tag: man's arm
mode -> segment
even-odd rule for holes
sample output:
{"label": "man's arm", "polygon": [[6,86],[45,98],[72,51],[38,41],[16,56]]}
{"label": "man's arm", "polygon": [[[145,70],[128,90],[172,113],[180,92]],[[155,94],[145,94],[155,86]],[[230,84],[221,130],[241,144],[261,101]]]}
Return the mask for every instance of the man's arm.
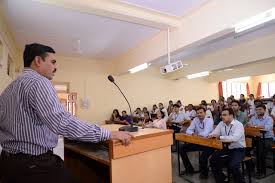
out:
{"label": "man's arm", "polygon": [[186,133],[186,134],[191,135],[194,133],[195,129],[195,123],[196,117],[191,123],[189,127],[187,128]]}
{"label": "man's arm", "polygon": [[125,136],[116,133],[112,136],[110,131],[93,124],[89,124],[80,120],[69,113],[65,110],[61,103],[60,103],[55,90],[51,83],[46,78],[45,80],[41,80],[35,83],[31,89],[30,96],[30,104],[38,118],[52,131],[56,134],[60,134],[69,139],[90,142],[95,142],[104,141],[109,139],[113,137],[114,139],[123,140],[120,138],[125,138]]}

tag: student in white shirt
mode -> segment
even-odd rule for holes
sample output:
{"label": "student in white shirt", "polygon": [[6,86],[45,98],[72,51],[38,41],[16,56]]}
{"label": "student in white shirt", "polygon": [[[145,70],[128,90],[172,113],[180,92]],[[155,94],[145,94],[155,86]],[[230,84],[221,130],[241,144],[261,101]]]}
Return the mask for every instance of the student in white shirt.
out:
{"label": "student in white shirt", "polygon": [[157,110],[157,119],[156,119],[152,122],[151,122],[147,125],[145,127],[153,128],[166,129],[167,129],[166,123],[167,119],[166,121],[164,112],[159,110],[158,112]]}
{"label": "student in white shirt", "polygon": [[179,100],[175,103],[178,105],[179,105],[180,112],[186,113],[185,112],[185,108],[183,104],[182,104],[180,100]]}
{"label": "student in white shirt", "polygon": [[197,114],[195,110],[194,111],[194,106],[191,104],[189,104],[188,107],[188,109],[185,114],[187,115],[185,116],[188,116],[192,121],[197,115]]}
{"label": "student in white shirt", "polygon": [[[202,152],[199,158],[200,176],[200,178],[207,178],[208,176],[208,159],[210,155],[214,152],[214,149],[203,146],[195,145],[197,144],[182,144],[180,148],[180,152],[182,159],[186,172],[187,173],[193,173],[194,171],[193,167],[187,155],[187,152],[196,151],[202,151]],[[214,121],[210,118],[206,118],[206,112],[205,108],[201,107],[200,107],[196,109],[197,111],[197,116],[199,117],[194,118],[190,125],[187,129],[186,134],[191,135],[197,135],[202,137],[206,137],[213,131],[213,127]]]}
{"label": "student in white shirt", "polygon": [[207,109],[207,105],[203,104],[200,104],[200,107],[202,107],[206,109],[206,117],[209,118],[213,119],[212,112],[211,113],[210,109]]}
{"label": "student in white shirt", "polygon": [[174,112],[170,114],[169,119],[168,117],[168,121],[173,123],[172,128],[173,129],[175,133],[180,132],[182,125],[182,123],[186,120],[190,120],[190,119],[185,113],[181,112],[180,113],[180,108],[178,104],[174,104],[173,106],[173,110]]}
{"label": "student in white shirt", "polygon": [[222,111],[222,122],[219,123],[212,133],[209,134],[209,138],[215,137],[221,140],[231,142],[227,149],[220,150],[215,152],[212,156],[210,160],[210,165],[215,179],[217,183],[223,183],[225,180],[225,176],[222,171],[223,166],[222,162],[223,156],[228,155],[228,165],[233,175],[234,182],[245,183],[244,178],[241,172],[241,164],[245,155],[245,149],[246,145],[245,140],[245,136],[243,124],[235,119],[234,118],[234,113],[233,109],[229,108],[224,108]]}
{"label": "student in white shirt", "polygon": [[253,94],[251,94],[250,93],[249,98],[247,101],[248,106],[249,110],[248,111],[248,115],[254,114],[255,112],[255,106],[254,101],[255,99]]}
{"label": "student in white shirt", "polygon": [[141,119],[143,115],[142,110],[141,112],[141,108],[138,107],[135,111],[133,115],[135,117]]}
{"label": "student in white shirt", "polygon": [[164,106],[163,103],[159,103],[159,110],[163,111],[165,115],[166,121],[168,118],[168,114],[167,110]]}

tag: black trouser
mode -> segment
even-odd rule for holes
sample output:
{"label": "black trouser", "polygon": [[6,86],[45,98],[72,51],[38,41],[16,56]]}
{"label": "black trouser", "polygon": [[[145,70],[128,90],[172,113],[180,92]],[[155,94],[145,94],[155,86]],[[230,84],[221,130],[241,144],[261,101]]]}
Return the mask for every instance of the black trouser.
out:
{"label": "black trouser", "polygon": [[70,173],[64,166],[63,160],[58,156],[53,154],[49,150],[49,152],[41,155],[35,156],[23,154],[22,153],[16,154],[11,154],[4,152],[1,153],[0,162],[0,171],[1,179],[2,183],[76,183],[75,179]]}
{"label": "black trouser", "polygon": [[[243,148],[238,148],[236,149],[230,149],[218,151],[217,151],[211,155],[213,156],[210,159],[210,165],[216,182],[219,183],[223,183],[225,178],[224,174],[222,173],[222,169],[224,166],[224,163],[226,163],[225,165],[228,166],[233,175],[234,182],[237,183],[245,183],[244,178],[241,172],[241,164],[244,158],[245,154],[245,149]],[[225,160],[224,162],[225,158],[221,156],[223,156],[227,155],[226,162]]]}
{"label": "black trouser", "polygon": [[198,151],[202,151],[202,152],[199,158],[199,166],[201,174],[206,175],[207,177],[208,173],[208,159],[210,155],[214,152],[214,149],[207,147],[205,147],[193,144],[181,144],[180,147],[180,152],[183,163],[183,164],[185,167],[186,172],[194,171],[194,169],[188,157],[187,152]]}

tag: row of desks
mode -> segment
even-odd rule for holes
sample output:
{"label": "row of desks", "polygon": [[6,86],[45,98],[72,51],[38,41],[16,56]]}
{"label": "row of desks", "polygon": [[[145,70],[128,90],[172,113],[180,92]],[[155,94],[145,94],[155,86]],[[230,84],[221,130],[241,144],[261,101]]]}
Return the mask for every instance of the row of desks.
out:
{"label": "row of desks", "polygon": [[[179,141],[204,146],[215,149],[220,150],[226,147],[230,142],[227,142],[213,138],[211,139],[198,136],[183,134],[185,133],[175,133],[175,138],[177,142],[178,156],[178,163],[179,173],[180,175],[179,155]],[[247,127],[249,128],[245,128],[245,133],[246,137],[250,137],[251,138],[246,138],[246,146],[250,148],[252,148],[252,138],[257,138],[257,142],[259,143],[263,143],[263,148],[264,146],[264,138],[265,130],[264,130],[260,128],[251,127]],[[256,147],[257,170],[260,173],[264,173],[262,174],[266,175],[265,164],[265,150],[263,154],[260,154],[259,151],[260,144],[257,144]]]}

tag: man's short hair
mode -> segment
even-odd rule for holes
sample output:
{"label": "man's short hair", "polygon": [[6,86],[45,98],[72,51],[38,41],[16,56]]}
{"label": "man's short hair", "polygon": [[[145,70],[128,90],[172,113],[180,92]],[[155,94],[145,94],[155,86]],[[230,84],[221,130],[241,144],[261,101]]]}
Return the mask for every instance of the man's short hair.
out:
{"label": "man's short hair", "polygon": [[49,55],[46,53],[55,53],[54,49],[48,46],[37,43],[31,43],[33,44],[29,44],[25,45],[25,49],[23,54],[24,66],[25,67],[30,67],[32,62],[36,56],[40,56],[43,60]]}
{"label": "man's short hair", "polygon": [[181,108],[180,107],[178,104],[173,104],[173,107]]}
{"label": "man's short hair", "polygon": [[231,104],[235,103],[239,104],[237,105],[240,106],[240,102],[237,100],[233,100],[231,103]]}
{"label": "man's short hair", "polygon": [[206,111],[207,110],[203,107],[198,107],[197,106],[196,111],[203,110],[205,113]]}
{"label": "man's short hair", "polygon": [[232,108],[224,108],[223,107],[222,112],[224,111],[228,111],[229,113],[229,115],[233,115],[234,118],[235,116],[235,114]]}
{"label": "man's short hair", "polygon": [[264,104],[260,104],[255,107],[257,108],[264,108],[262,109],[266,110],[266,106]]}

